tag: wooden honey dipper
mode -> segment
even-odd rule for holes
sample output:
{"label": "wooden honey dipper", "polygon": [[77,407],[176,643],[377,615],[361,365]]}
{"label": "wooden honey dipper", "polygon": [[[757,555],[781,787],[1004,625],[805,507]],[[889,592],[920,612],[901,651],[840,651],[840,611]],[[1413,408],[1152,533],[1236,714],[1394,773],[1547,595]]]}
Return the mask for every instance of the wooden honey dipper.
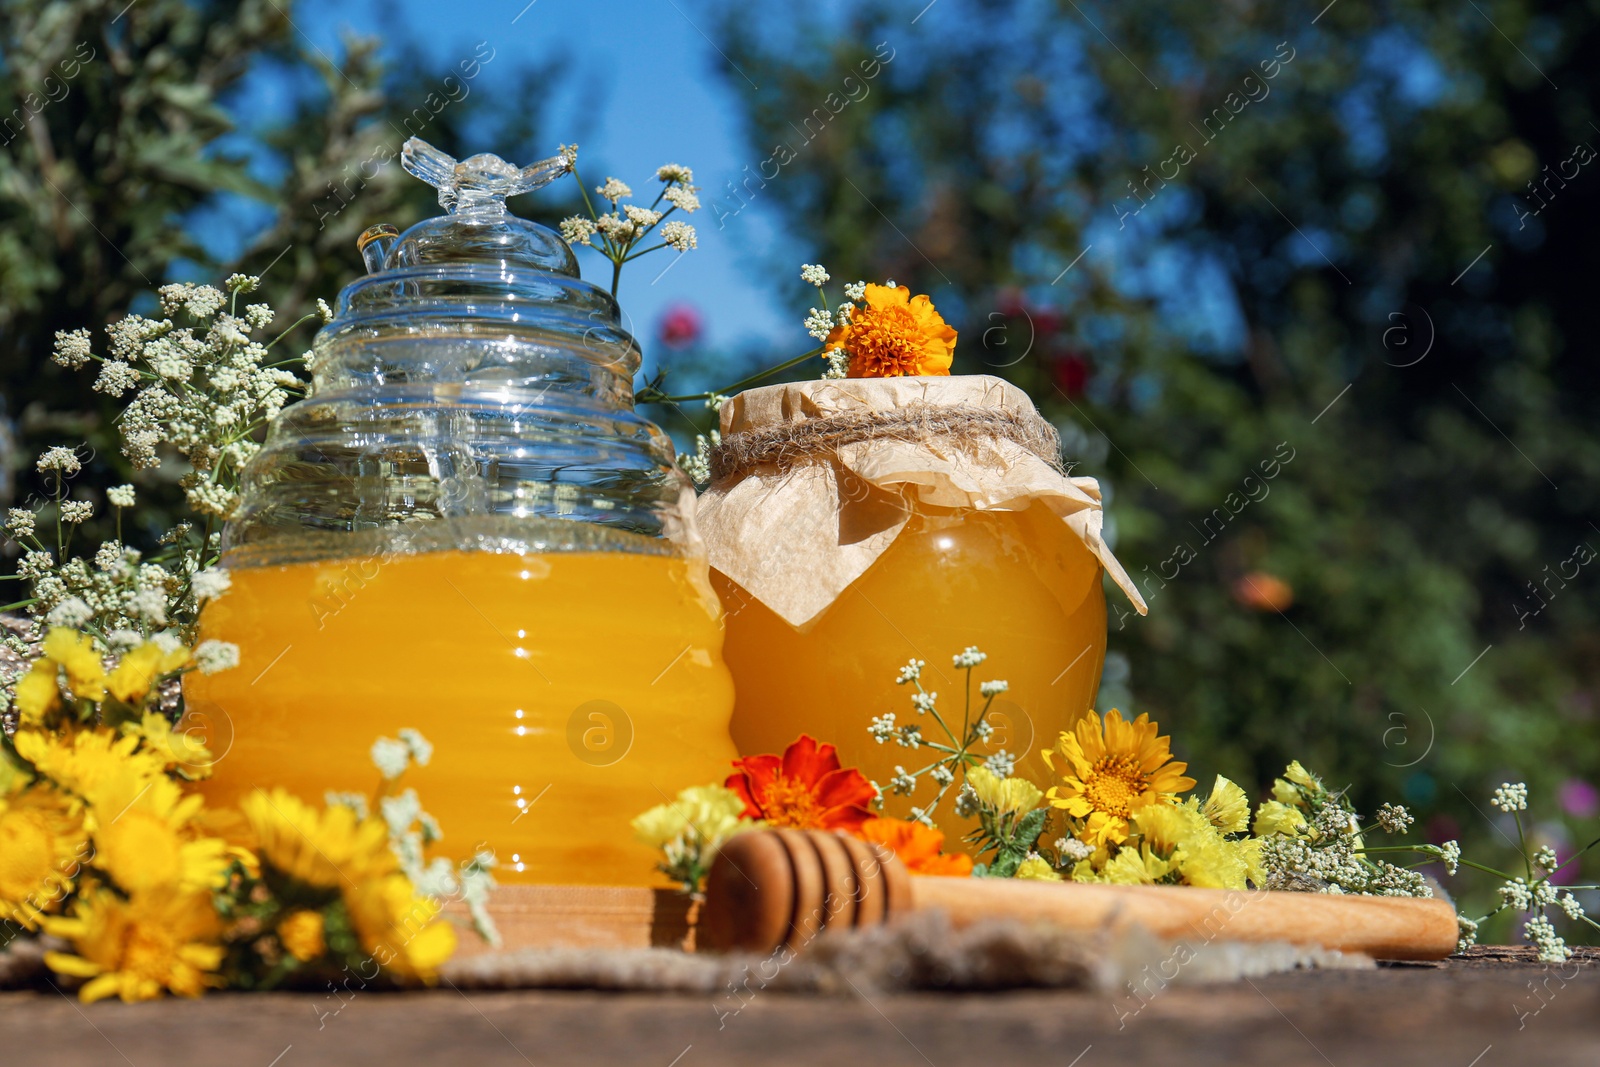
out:
{"label": "wooden honey dipper", "polygon": [[879,925],[915,910],[940,909],[959,927],[987,918],[1010,917],[1088,931],[1134,923],[1165,939],[1295,943],[1395,960],[1439,960],[1455,951],[1458,935],[1455,912],[1446,900],[1156,886],[1131,886],[912,875],[888,849],[844,834],[785,829],[749,831],[725,841],[709,872],[696,938],[699,947],[716,951],[741,950],[768,953],[784,947],[797,951],[823,930]]}

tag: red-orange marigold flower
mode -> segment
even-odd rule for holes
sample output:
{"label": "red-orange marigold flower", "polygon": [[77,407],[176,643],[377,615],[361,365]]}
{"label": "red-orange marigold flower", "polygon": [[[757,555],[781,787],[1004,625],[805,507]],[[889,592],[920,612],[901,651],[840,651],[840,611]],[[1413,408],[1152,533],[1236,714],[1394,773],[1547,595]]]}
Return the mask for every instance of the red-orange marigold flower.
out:
{"label": "red-orange marigold flower", "polygon": [[913,874],[949,876],[968,876],[972,873],[973,862],[970,856],[963,854],[941,854],[945,838],[941,831],[913,821],[889,818],[875,818],[861,825],[856,835],[867,841],[884,845],[893,851]]}
{"label": "red-orange marigold flower", "polygon": [[764,820],[769,826],[805,829],[841,829],[853,831],[872,817],[866,806],[877,796],[873,785],[856,769],[841,769],[834,744],[820,744],[804,733],[779,756],[769,753],[734,761],[735,772],[723,784],[740,796],[745,804],[743,817]]}
{"label": "red-orange marigold flower", "polygon": [[867,284],[864,291],[863,305],[856,309],[849,323],[840,324],[830,332],[824,347],[842,347],[848,356],[850,378],[920,375],[949,375],[958,332],[947,324],[926,295],[911,296],[909,288]]}

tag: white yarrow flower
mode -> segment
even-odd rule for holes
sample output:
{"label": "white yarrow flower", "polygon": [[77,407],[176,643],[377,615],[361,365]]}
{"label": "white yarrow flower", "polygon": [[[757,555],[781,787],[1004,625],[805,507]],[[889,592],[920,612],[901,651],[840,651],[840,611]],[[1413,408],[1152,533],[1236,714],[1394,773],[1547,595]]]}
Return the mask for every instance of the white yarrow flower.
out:
{"label": "white yarrow flower", "polygon": [[803,324],[808,334],[819,341],[825,341],[834,327],[833,315],[825,309],[811,308],[806,317]]}
{"label": "white yarrow flower", "polygon": [[663,241],[670,247],[681,253],[697,248],[697,235],[695,229],[692,225],[676,220],[671,220],[662,225],[658,232]]}
{"label": "white yarrow flower", "polygon": [[977,666],[987,659],[987,654],[982,652],[975,646],[970,646],[961,653],[953,656],[953,665],[957,668],[971,668]]}
{"label": "white yarrow flower", "polygon": [[674,185],[664,191],[663,198],[670,204],[687,213],[692,213],[698,210],[701,205],[699,197],[690,188]]}
{"label": "white yarrow flower", "polygon": [[47,613],[46,622],[50,625],[76,629],[84,626],[93,618],[94,612],[83,599],[75,596],[63,600]]}
{"label": "white yarrow flower", "polygon": [[610,201],[614,204],[621,200],[632,196],[632,190],[627,184],[614,177],[608,177],[602,185],[595,187],[595,191],[602,197]]}
{"label": "white yarrow flower", "polygon": [[641,231],[655,225],[663,217],[661,212],[635,205],[624,205],[623,210],[629,220]]}
{"label": "white yarrow flower", "polygon": [[5,524],[6,529],[17,539],[33,536],[36,526],[36,516],[33,511],[23,508],[9,508]]}
{"label": "white yarrow flower", "polygon": [[559,224],[559,229],[563,240],[570,244],[590,245],[592,238],[597,231],[597,227],[593,220],[585,216],[575,215],[562,220]]}
{"label": "white yarrow flower", "polygon": [[60,515],[63,522],[70,524],[80,524],[92,517],[93,509],[92,503],[84,501],[66,500],[60,503]]}
{"label": "white yarrow flower", "polygon": [[991,681],[980,683],[980,694],[986,698],[996,696],[1007,691],[1009,687],[1008,681],[1003,680],[995,680]]}
{"label": "white yarrow flower", "polygon": [[1527,786],[1523,783],[1504,783],[1495,790],[1490,802],[1492,806],[1508,813],[1524,811],[1527,807]]}
{"label": "white yarrow flower", "polygon": [[85,365],[92,357],[91,339],[88,329],[80,329],[71,331],[58,331],[55,335],[55,344],[52,358],[55,363],[70,369],[78,369]]}
{"label": "white yarrow flower", "polygon": [[820,287],[824,285],[830,280],[830,276],[823,266],[815,264],[802,264],[800,275],[803,281],[812,286]]}
{"label": "white yarrow flower", "polygon": [[59,446],[54,446],[42,453],[37,462],[37,469],[42,473],[54,470],[72,476],[81,470],[81,463],[73,450]]}
{"label": "white yarrow flower", "polygon": [[240,663],[240,650],[237,644],[213,639],[209,639],[200,643],[193,652],[197,666],[201,673],[209,675],[235,667]]}
{"label": "white yarrow flower", "polygon": [[403,741],[380,737],[372,746],[370,753],[372,761],[385,780],[392,780],[399,777],[408,767],[411,757],[410,747]]}
{"label": "white yarrow flower", "polygon": [[107,500],[113,506],[123,508],[133,507],[136,499],[135,488],[131,483],[109,488],[106,492]]}
{"label": "white yarrow flower", "polygon": [[212,567],[194,574],[191,583],[191,589],[199,600],[213,599],[221,595],[231,587],[231,573],[224,567]]}
{"label": "white yarrow flower", "polygon": [[691,168],[675,163],[668,163],[658,168],[656,172],[657,179],[666,182],[688,184],[693,182],[693,174]]}

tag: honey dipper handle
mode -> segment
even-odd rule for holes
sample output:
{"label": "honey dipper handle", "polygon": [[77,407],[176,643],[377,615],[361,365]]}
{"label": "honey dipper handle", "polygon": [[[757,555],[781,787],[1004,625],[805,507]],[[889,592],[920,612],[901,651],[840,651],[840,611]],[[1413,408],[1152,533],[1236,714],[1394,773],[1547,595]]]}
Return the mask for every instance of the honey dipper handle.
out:
{"label": "honey dipper handle", "polygon": [[1444,900],[1216,889],[1170,886],[1120,886],[993,879],[915,876],[910,880],[914,908],[941,908],[958,926],[997,916],[1037,920],[1072,929],[1094,930],[1134,922],[1161,938],[1188,941],[1192,946],[1212,941],[1277,942],[1312,945],[1384,959],[1405,960],[1436,960],[1454,953],[1459,937],[1454,909]]}

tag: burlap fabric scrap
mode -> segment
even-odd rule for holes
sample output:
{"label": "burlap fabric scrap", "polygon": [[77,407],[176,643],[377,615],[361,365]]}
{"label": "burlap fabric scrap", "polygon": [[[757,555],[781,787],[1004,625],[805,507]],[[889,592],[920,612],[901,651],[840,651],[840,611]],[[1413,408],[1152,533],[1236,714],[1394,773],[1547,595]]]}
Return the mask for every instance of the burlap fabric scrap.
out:
{"label": "burlap fabric scrap", "polygon": [[990,375],[804,381],[749,390],[729,400],[721,409],[721,444],[712,452],[712,485],[698,500],[698,524],[712,565],[797,628],[819,615],[886,550],[909,521],[913,506],[988,511],[1019,511],[1040,504],[1059,516],[1070,535],[1078,537],[1142,614],[1147,610],[1138,590],[1102,539],[1102,504],[1096,479],[1069,476],[1061,466],[1057,434],[1020,388]]}

